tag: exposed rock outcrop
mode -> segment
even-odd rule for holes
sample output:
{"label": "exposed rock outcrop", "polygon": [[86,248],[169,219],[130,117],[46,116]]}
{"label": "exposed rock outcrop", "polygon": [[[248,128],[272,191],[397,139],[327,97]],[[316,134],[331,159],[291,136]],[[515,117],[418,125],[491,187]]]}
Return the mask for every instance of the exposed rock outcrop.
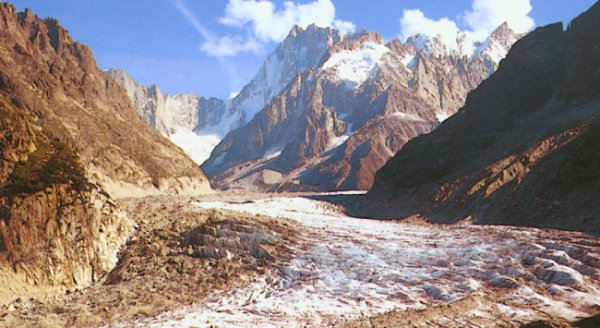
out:
{"label": "exposed rock outcrop", "polygon": [[[133,224],[99,187],[88,179],[79,158],[71,146],[48,137],[38,125],[34,123],[0,96],[0,265],[11,268],[0,273],[12,281],[9,286],[0,286],[0,303],[27,294],[25,286],[36,286],[40,288],[55,288],[61,290],[84,287],[97,280],[110,271],[117,263],[117,252],[132,231]],[[29,296],[38,294],[34,289]]]}
{"label": "exposed rock outcrop", "polygon": [[155,189],[172,192],[189,191],[188,182],[194,182],[198,192],[207,192],[209,188],[206,178],[198,167],[180,150],[146,124],[137,114],[123,89],[105,73],[99,70],[88,47],[73,40],[55,19],[40,19],[29,10],[18,14],[10,4],[1,4],[0,9],[0,94],[19,109],[30,115],[49,137],[72,145],[76,153],[80,155],[84,166],[98,175],[100,182],[111,192],[118,183],[142,189]]}
{"label": "exposed rock outcrop", "polygon": [[91,52],[86,46],[72,40],[55,19],[40,19],[29,10],[18,14],[12,4],[0,4],[0,303],[19,297],[45,296],[57,292],[84,287],[100,279],[116,265],[118,251],[133,230],[133,224],[111,198],[115,196],[134,196],[150,193],[200,193],[210,191],[208,181],[199,168],[179,149],[146,124],[136,112],[123,89],[97,67]]}

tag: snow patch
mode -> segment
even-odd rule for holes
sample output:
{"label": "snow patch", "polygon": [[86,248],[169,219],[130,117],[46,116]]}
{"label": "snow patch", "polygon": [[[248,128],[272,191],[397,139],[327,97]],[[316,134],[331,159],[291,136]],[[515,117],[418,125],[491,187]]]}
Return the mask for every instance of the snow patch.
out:
{"label": "snow patch", "polygon": [[436,117],[440,123],[444,121],[451,116],[451,115],[445,112],[443,112],[439,111],[435,113]]}
{"label": "snow patch", "polygon": [[322,71],[329,71],[334,72],[335,76],[340,80],[355,88],[363,84],[368,78],[372,76],[379,64],[382,58],[389,50],[386,46],[373,42],[365,42],[362,48],[355,50],[345,50],[334,54],[326,61],[322,67]]}
{"label": "snow patch", "polygon": [[199,165],[203,164],[210,156],[212,151],[221,140],[220,136],[215,134],[199,135],[191,131],[183,129],[179,129],[169,135],[169,139],[178,146],[195,162]]}
{"label": "snow patch", "polygon": [[276,158],[280,156],[283,150],[282,148],[271,148],[273,149],[268,149],[263,155],[263,159],[266,160],[270,160]]}
{"label": "snow patch", "polygon": [[340,146],[344,143],[349,139],[350,135],[341,135],[343,136],[335,137],[333,138],[327,150],[328,151],[332,149],[334,149]]}
{"label": "snow patch", "polygon": [[395,112],[391,114],[390,115],[390,116],[399,118],[400,119],[406,121],[423,121],[422,119],[414,115],[401,112]]}
{"label": "snow patch", "polygon": [[412,72],[415,69],[416,65],[416,56],[408,53],[401,58],[401,61],[404,66],[408,70]]}

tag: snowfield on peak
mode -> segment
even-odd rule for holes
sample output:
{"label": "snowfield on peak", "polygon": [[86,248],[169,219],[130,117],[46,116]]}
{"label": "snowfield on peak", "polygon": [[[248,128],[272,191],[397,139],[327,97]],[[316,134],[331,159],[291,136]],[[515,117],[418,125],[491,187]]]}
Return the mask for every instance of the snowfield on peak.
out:
{"label": "snowfield on peak", "polygon": [[214,134],[200,135],[186,129],[177,129],[174,133],[170,134],[169,137],[173,143],[180,147],[194,162],[200,165],[209,158],[212,151],[221,140],[220,135]]}
{"label": "snowfield on peak", "polygon": [[212,201],[192,203],[202,208],[230,210],[271,216],[301,224],[305,229],[289,263],[258,277],[248,288],[216,292],[203,303],[186,307],[138,322],[149,327],[207,326],[216,322],[220,327],[259,326],[263,327],[324,326],[395,310],[425,309],[438,304],[450,304],[471,297],[487,297],[485,302],[465,313],[458,319],[468,323],[523,322],[551,317],[571,320],[590,315],[600,301],[600,242],[586,234],[527,228],[464,225],[438,226],[421,223],[405,223],[354,218],[346,216],[330,203],[301,197],[282,197],[243,202]]}
{"label": "snowfield on peak", "polygon": [[390,49],[385,46],[374,42],[365,42],[360,49],[354,50],[343,50],[332,55],[322,66],[322,71],[329,71],[334,72],[335,76],[340,80],[355,88],[363,84],[375,71],[382,58]]}

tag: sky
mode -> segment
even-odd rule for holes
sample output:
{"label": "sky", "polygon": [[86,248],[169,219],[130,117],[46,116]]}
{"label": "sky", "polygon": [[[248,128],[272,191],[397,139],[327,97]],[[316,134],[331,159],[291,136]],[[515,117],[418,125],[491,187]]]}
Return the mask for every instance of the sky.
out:
{"label": "sky", "polygon": [[56,17],[76,40],[88,45],[93,52],[100,68],[122,68],[144,85],[156,83],[163,92],[172,94],[190,92],[201,96],[227,98],[239,91],[256,73],[268,55],[286,36],[293,25],[305,26],[314,23],[320,26],[330,26],[349,32],[365,29],[381,33],[386,40],[401,38],[404,42],[406,37],[416,33],[440,35],[451,43],[458,31],[464,32],[475,39],[482,39],[505,20],[513,29],[524,32],[537,27],[560,21],[566,24],[597,1],[595,0],[286,0],[102,0],[12,0],[19,11],[29,7],[40,17]]}

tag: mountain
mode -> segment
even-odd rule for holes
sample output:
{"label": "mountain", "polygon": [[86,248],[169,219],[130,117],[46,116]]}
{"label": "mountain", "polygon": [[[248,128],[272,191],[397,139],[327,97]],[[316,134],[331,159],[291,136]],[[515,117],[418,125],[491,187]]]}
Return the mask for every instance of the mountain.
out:
{"label": "mountain", "polygon": [[192,94],[163,95],[157,85],[147,86],[141,85],[131,78],[125,71],[111,68],[108,72],[119,85],[123,86],[138,112],[148,123],[184,150],[196,163],[201,164],[209,157],[212,150],[228,132],[246,124],[278,94],[296,74],[317,66],[329,47],[341,39],[340,31],[329,28],[318,28],[313,24],[304,29],[294,27],[288,36],[268,57],[255,76],[234,98],[227,100],[200,97]]}
{"label": "mountain", "polygon": [[226,117],[228,102],[214,98],[209,99],[192,94],[164,95],[156,84],[148,87],[140,84],[124,71],[117,69],[111,69],[106,72],[120,85],[124,88],[138,113],[145,121],[178,146],[199,165],[209,157],[210,153],[220,140],[222,133],[213,130],[223,129],[228,132],[230,122]]}
{"label": "mountain", "polygon": [[[379,34],[362,31],[327,44],[326,50],[317,65],[300,72],[249,122],[232,131],[218,144],[202,167],[214,186],[225,189],[232,188],[267,190],[320,190],[367,189],[372,186],[374,173],[408,141],[417,136],[429,132],[463,105],[466,95],[493,72],[512,44],[520,37],[504,23],[484,42],[467,44],[465,35],[458,35],[455,46],[444,44],[439,38],[417,35],[408,39],[406,43],[396,40],[386,43]],[[309,34],[323,30],[315,28],[303,31],[296,28],[291,35]]]}
{"label": "mountain", "polygon": [[539,28],[516,43],[497,71],[468,96],[465,106],[454,116],[445,121],[432,133],[413,139],[377,173],[374,187],[357,207],[368,206],[370,213],[385,217],[403,217],[419,214],[436,221],[451,222],[470,217],[478,223],[487,223],[536,226],[581,230],[600,233],[600,207],[597,201],[600,195],[600,4],[596,3],[589,10],[572,21],[565,32],[561,23]]}
{"label": "mountain", "polygon": [[210,191],[208,181],[200,169],[178,148],[145,123],[133,107],[124,89],[98,68],[89,48],[73,40],[55,19],[40,19],[29,10],[18,13],[11,4],[0,3],[0,263],[0,280],[11,283],[0,285],[0,302],[10,298],[20,287],[28,293],[37,288],[73,289],[80,288],[101,277],[115,265],[117,251],[133,230],[133,225],[114,202],[112,197],[165,193],[198,193]]}

